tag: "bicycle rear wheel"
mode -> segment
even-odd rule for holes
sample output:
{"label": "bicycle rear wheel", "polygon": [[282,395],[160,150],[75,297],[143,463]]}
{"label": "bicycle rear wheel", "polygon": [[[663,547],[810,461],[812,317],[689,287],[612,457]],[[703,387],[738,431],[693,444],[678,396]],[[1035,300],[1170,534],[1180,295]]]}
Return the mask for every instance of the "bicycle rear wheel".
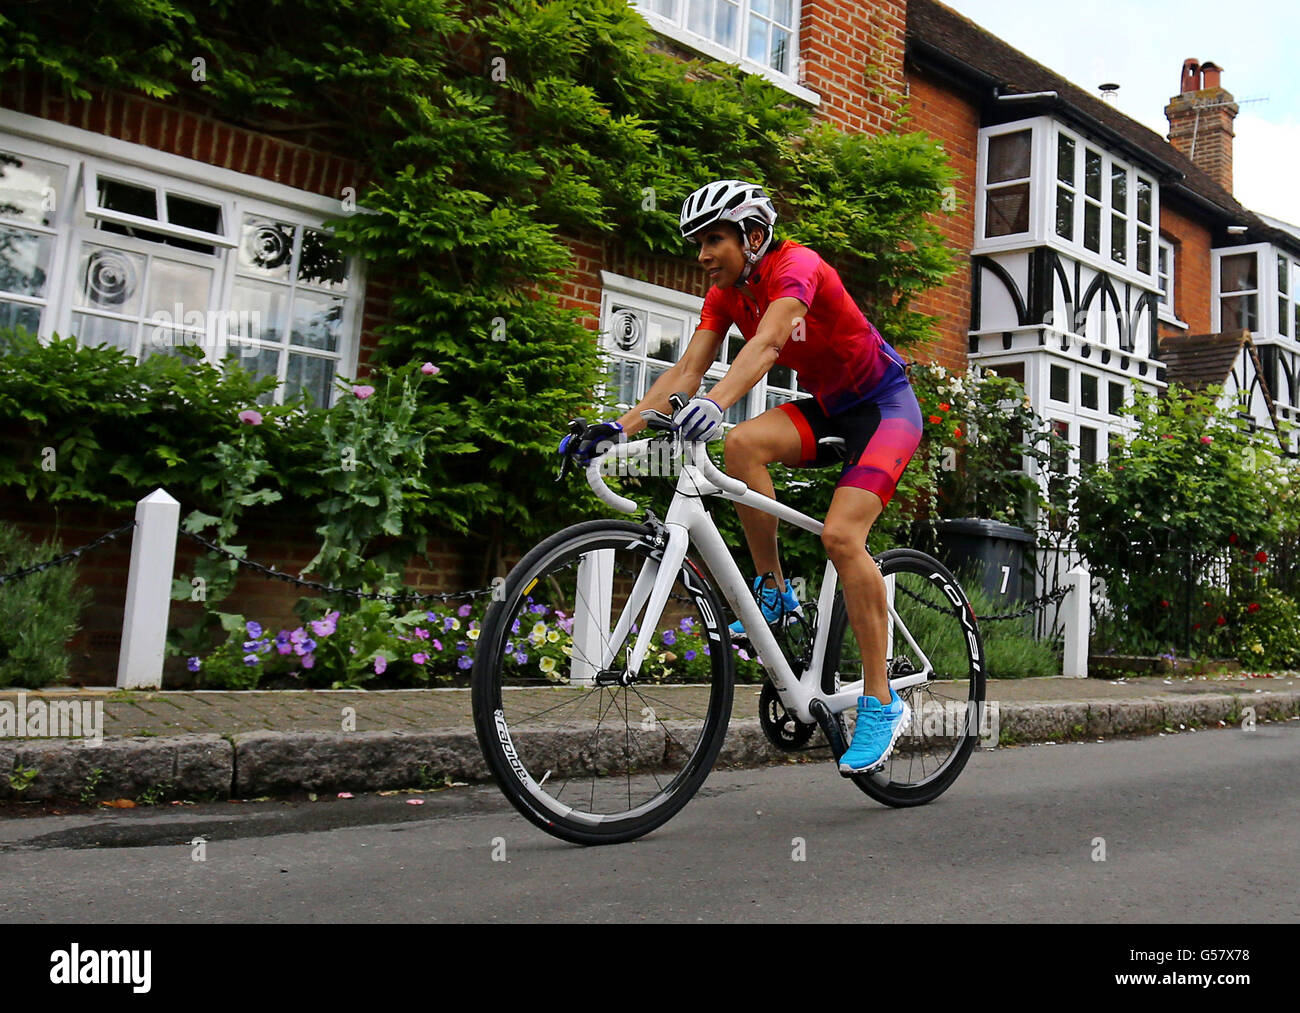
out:
{"label": "bicycle rear wheel", "polygon": [[585,845],[627,842],[660,826],[686,804],[706,778],[723,742],[731,711],[734,671],[721,605],[711,585],[689,560],[682,566],[637,679],[627,680],[627,661],[641,625],[660,556],[653,529],[643,525],[603,520],[578,524],[546,539],[522,559],[505,582],[504,596],[487,611],[472,675],[474,725],[489,769],[511,803],[530,821],[560,839]]}
{"label": "bicycle rear wheel", "polygon": [[[910,724],[898,740],[889,759],[879,771],[850,778],[869,796],[889,806],[904,807],[928,803],[948,789],[964,767],[979,738],[984,717],[985,671],[982,642],[973,611],[957,580],[941,563],[921,551],[897,548],[881,554],[876,561],[886,582],[897,619],[891,619],[885,662],[891,679],[931,669],[926,681],[898,692],[913,710]],[[827,691],[861,678],[863,656],[848,620],[842,597],[837,596],[829,631],[828,651],[823,678]],[[851,710],[840,719],[856,717]]]}

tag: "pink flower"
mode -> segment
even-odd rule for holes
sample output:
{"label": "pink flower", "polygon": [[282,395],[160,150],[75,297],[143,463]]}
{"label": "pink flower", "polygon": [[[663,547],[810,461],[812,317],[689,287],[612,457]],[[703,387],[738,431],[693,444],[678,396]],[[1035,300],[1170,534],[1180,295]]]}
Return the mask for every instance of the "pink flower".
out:
{"label": "pink flower", "polygon": [[301,665],[305,669],[311,669],[314,665],[314,654],[308,653],[302,657]]}
{"label": "pink flower", "polygon": [[428,659],[428,655],[423,652],[417,652],[412,655],[412,661],[419,666],[425,664]]}
{"label": "pink flower", "polygon": [[421,372],[425,375],[437,375],[440,371],[439,367],[435,366],[432,362],[425,362],[421,368]]}
{"label": "pink flower", "polygon": [[1204,435],[1200,437],[1200,442],[1204,444],[1208,444],[1213,442],[1213,437],[1208,435]]}
{"label": "pink flower", "polygon": [[414,636],[419,639],[424,640],[429,639],[429,632],[422,628],[417,627],[413,631]]}
{"label": "pink flower", "polygon": [[738,657],[743,661],[749,661],[750,657],[746,650],[740,649],[738,652]]}
{"label": "pink flower", "polygon": [[433,639],[431,642],[432,647],[437,651],[440,652],[443,650],[443,646],[438,639]]}
{"label": "pink flower", "polygon": [[256,426],[262,424],[263,420],[262,414],[254,410],[246,410],[239,412],[238,417],[239,421],[246,424]]}
{"label": "pink flower", "polygon": [[369,385],[354,385],[351,392],[360,400],[364,400],[374,394],[375,388]]}
{"label": "pink flower", "polygon": [[387,659],[382,655],[378,655],[374,660],[374,673],[377,675],[383,674],[386,670],[387,666]]}

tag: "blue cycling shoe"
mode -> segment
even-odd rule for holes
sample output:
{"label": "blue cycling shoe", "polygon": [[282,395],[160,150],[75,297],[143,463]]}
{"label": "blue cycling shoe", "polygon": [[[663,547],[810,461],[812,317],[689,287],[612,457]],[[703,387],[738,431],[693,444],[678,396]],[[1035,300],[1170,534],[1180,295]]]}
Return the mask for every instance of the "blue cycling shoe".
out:
{"label": "blue cycling shoe", "polygon": [[851,745],[839,759],[839,771],[844,774],[859,774],[872,771],[882,766],[888,758],[898,737],[909,724],[912,714],[910,707],[891,689],[890,705],[883,707],[874,696],[859,696],[858,718]]}
{"label": "blue cycling shoe", "polygon": [[[779,591],[775,588],[767,587],[762,589],[759,601],[761,612],[769,625],[777,623],[786,615],[798,613],[800,604],[787,578],[785,591]],[[741,620],[737,620],[729,626],[729,633],[733,639],[748,639]],[[754,579],[753,588],[757,593],[765,577],[759,576]]]}

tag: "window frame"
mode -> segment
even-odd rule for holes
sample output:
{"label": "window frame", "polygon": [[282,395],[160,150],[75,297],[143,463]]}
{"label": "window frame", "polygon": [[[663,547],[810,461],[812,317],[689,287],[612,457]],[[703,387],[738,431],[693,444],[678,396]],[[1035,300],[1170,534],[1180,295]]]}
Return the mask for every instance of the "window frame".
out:
{"label": "window frame", "polygon": [[[1216,334],[1224,331],[1222,305],[1222,299],[1254,294],[1256,298],[1255,312],[1256,328],[1249,328],[1253,339],[1257,334],[1264,339],[1260,324],[1267,326],[1272,320],[1275,310],[1270,308],[1275,280],[1271,275],[1276,270],[1274,258],[1266,255],[1273,249],[1269,243],[1259,243],[1246,245],[1211,249],[1211,319],[1212,329]],[[1238,290],[1225,293],[1221,289],[1222,273],[1222,262],[1224,257],[1255,256],[1255,288]]]}
{"label": "window frame", "polygon": [[[1156,274],[1158,318],[1172,324],[1181,324],[1176,312],[1177,245],[1173,242],[1160,236],[1157,243],[1156,256]],[[1167,250],[1168,256],[1168,273],[1162,273],[1160,269],[1160,258]],[[1161,289],[1162,280],[1167,282],[1167,292]]]}
{"label": "window frame", "polygon": [[[56,209],[57,238],[38,338],[46,342],[55,334],[69,334],[77,285],[76,255],[84,240],[133,252],[159,253],[187,263],[210,255],[93,228],[95,220],[116,222],[216,247],[211,259],[214,270],[202,360],[218,367],[232,344],[212,327],[214,320],[230,312],[243,217],[249,214],[324,232],[324,221],[343,215],[341,200],[304,191],[218,166],[10,110],[0,109],[0,148],[68,167],[67,190]],[[97,207],[99,175],[109,179],[152,186],[159,191],[222,207],[224,237]],[[354,376],[359,360],[365,300],[365,264],[358,256],[346,257],[348,280],[337,353],[326,353],[335,363],[336,376]],[[282,355],[285,365],[274,399],[282,400],[287,379],[287,356]],[[338,395],[331,385],[330,404]]]}
{"label": "window frame", "polygon": [[[602,287],[599,314],[599,336],[601,353],[610,363],[619,358],[636,361],[641,364],[638,401],[651,386],[644,367],[651,359],[643,352],[638,357],[620,350],[615,345],[611,331],[614,304],[627,304],[627,308],[663,315],[677,315],[685,320],[681,346],[674,362],[678,361],[699,325],[704,298],[602,270],[600,274]],[[769,396],[780,396],[789,390],[795,393],[788,400],[798,400],[809,395],[797,389],[798,375],[792,370],[794,388],[769,385],[767,376],[762,377],[729,412],[738,408],[744,420],[753,418],[769,408]],[[711,386],[720,381],[730,367],[728,351],[733,339],[743,340],[739,330],[733,325],[724,337],[717,357],[707,370],[702,385]],[[597,393],[598,400],[605,400],[609,392],[609,369],[606,370]],[[634,404],[614,402],[623,411],[631,410]],[[724,422],[724,428],[729,428],[739,422]]]}
{"label": "window frame", "polygon": [[744,53],[749,23],[751,0],[738,0],[737,47],[733,50],[686,27],[684,0],[674,0],[674,17],[666,16],[650,8],[645,0],[631,0],[631,6],[656,32],[706,56],[727,63],[737,65],[743,70],[763,77],[802,101],[814,107],[821,105],[821,96],[801,83],[802,71],[800,24],[803,0],[792,0],[792,17],[789,72],[781,72],[767,65],[749,59]]}

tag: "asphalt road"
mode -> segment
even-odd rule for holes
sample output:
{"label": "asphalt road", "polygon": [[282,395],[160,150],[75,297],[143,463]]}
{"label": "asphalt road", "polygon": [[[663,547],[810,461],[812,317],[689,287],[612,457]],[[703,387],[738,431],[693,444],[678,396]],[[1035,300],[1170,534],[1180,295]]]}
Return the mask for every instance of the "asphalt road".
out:
{"label": "asphalt road", "polygon": [[450,922],[475,921],[638,922],[748,921],[929,922],[1295,922],[1300,915],[1300,722],[1099,743],[1022,747],[977,753],[953,789],[930,806],[894,811],[871,801],[824,763],[714,773],[698,796],[666,826],[634,844],[585,850],[551,838],[518,817],[493,787],[458,788],[431,794],[212,805],[7,819],[0,824],[0,922]]}

